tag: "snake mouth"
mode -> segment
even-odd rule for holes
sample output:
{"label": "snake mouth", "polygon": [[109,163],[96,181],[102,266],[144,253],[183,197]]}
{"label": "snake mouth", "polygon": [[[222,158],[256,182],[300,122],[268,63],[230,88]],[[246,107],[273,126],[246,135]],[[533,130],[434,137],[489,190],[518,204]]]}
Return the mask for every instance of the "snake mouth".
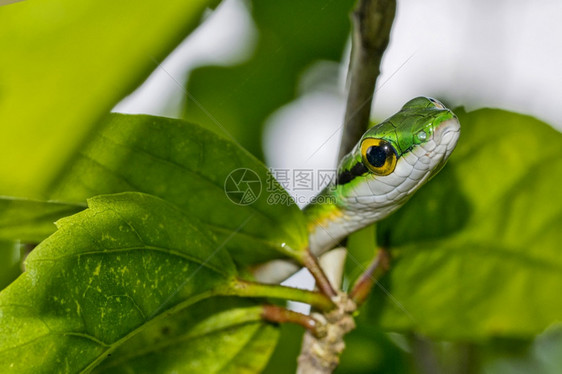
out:
{"label": "snake mouth", "polygon": [[456,116],[440,123],[434,133],[434,140],[436,144],[447,148],[444,155],[446,159],[449,156],[455,147],[457,142],[460,135],[460,124]]}
{"label": "snake mouth", "polygon": [[431,178],[439,172],[443,168],[452,152],[455,148],[460,134],[460,124],[456,116],[440,123],[436,130],[435,130],[433,139],[436,145],[436,147],[433,152],[438,162],[428,177]]}

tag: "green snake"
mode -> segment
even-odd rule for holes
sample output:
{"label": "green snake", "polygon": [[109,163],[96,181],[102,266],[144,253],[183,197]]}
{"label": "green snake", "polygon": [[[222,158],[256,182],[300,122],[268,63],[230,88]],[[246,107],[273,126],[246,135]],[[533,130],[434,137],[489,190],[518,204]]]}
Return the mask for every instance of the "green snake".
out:
{"label": "green snake", "polygon": [[[418,189],[441,170],[455,147],[460,134],[460,124],[455,114],[438,101],[428,97],[418,97],[406,103],[398,112],[382,122],[366,131],[354,148],[342,159],[337,170],[337,177],[303,210],[307,219],[309,235],[309,245],[313,254],[319,255],[332,248],[350,234],[368,225],[383,219],[403,205]],[[277,269],[276,281],[290,274],[296,269],[285,266],[285,269]],[[268,265],[268,269],[261,269],[260,273],[271,272],[272,268]]]}

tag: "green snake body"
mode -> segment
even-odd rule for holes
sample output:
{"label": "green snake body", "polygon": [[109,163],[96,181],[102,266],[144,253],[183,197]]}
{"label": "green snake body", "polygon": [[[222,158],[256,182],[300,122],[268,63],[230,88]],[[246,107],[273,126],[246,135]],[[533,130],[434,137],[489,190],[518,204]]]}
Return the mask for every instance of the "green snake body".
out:
{"label": "green snake body", "polygon": [[432,98],[418,97],[405,104],[400,111],[367,131],[350,153],[343,158],[338,168],[336,180],[321,192],[322,198],[318,198],[304,209],[308,224],[310,249],[317,256],[331,248],[351,233],[384,218],[404,204],[418,189],[441,169],[455,147],[460,133],[460,125],[454,113]]}

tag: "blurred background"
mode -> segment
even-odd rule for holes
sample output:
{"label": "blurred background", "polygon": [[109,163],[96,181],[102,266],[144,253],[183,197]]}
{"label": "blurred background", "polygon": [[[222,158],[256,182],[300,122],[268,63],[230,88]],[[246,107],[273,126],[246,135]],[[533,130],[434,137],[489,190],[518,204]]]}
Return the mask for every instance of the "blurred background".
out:
{"label": "blurred background", "polygon": [[[335,166],[345,107],[346,73],[350,50],[349,25],[329,18],[338,11],[348,11],[354,3],[349,1],[336,5],[329,1],[324,8],[282,5],[265,5],[242,0],[226,0],[213,12],[209,13],[203,25],[184,41],[153,73],[146,82],[113,109],[118,112],[150,114],[197,119],[201,122],[223,122],[227,127],[238,120],[247,121],[240,132],[227,128],[243,145],[259,157],[262,153],[268,166],[280,169],[329,169]],[[463,106],[468,110],[484,107],[502,108],[532,115],[562,130],[562,111],[559,106],[562,95],[562,22],[562,2],[554,0],[527,1],[517,0],[481,1],[405,0],[399,1],[389,47],[384,57],[373,104],[373,118],[383,119],[395,112],[409,99],[419,95],[427,95],[442,99],[451,107]],[[287,87],[268,86],[268,77],[292,69],[287,75]],[[301,204],[318,191],[292,191]],[[302,48],[300,60],[291,55],[295,45]],[[208,91],[221,91],[218,99],[211,100]],[[202,87],[214,78],[222,81],[211,87]],[[225,108],[233,98],[239,108]],[[320,33],[317,41],[301,42]],[[263,148],[253,145],[257,136]],[[189,114],[190,108],[203,113]],[[257,115],[243,112],[261,111]],[[295,24],[285,28],[287,22]],[[255,97],[247,95],[251,90]]]}

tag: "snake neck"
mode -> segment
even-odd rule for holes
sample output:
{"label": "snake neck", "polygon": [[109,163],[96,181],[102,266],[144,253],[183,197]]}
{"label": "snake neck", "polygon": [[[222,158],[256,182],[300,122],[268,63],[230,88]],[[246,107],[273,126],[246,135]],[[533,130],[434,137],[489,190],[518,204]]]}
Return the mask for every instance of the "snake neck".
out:
{"label": "snake neck", "polygon": [[307,222],[308,232],[314,231],[317,226],[327,221],[331,221],[342,215],[343,211],[342,201],[335,186],[333,184],[329,184],[303,209]]}
{"label": "snake neck", "polygon": [[346,209],[340,191],[334,184],[330,184],[325,188],[314,198],[312,202],[305,207],[303,211],[306,217],[310,249],[316,255],[321,254],[335,245],[351,232],[345,222],[348,221]]}
{"label": "snake neck", "polygon": [[319,255],[334,247],[350,234],[387,216],[406,202],[407,196],[403,198],[377,202],[373,196],[367,197],[354,195],[349,191],[345,191],[340,187],[332,184],[327,187],[308,205],[304,209],[309,237],[309,246],[313,254]]}

